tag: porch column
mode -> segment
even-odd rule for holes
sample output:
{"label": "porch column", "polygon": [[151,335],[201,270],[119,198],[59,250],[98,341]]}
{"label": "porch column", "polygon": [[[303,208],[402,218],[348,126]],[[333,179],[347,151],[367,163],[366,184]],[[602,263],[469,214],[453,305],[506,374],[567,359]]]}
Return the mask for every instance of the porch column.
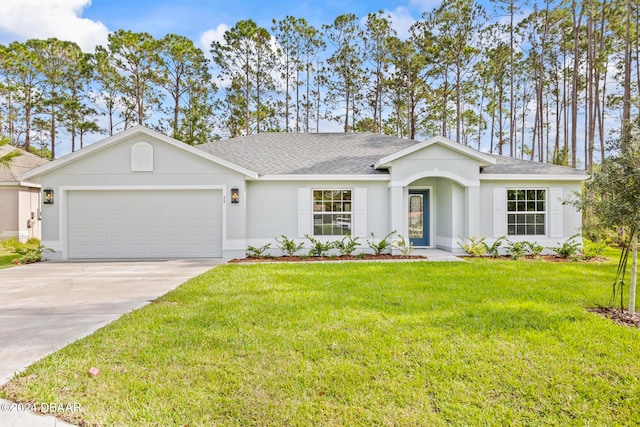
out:
{"label": "porch column", "polygon": [[479,237],[480,233],[480,188],[478,184],[477,186],[469,186],[465,187],[465,237]]}
{"label": "porch column", "polygon": [[[404,187],[400,185],[390,185],[390,231],[395,230],[397,234],[401,234],[407,238],[405,228],[405,222],[407,214],[405,209],[404,196]],[[392,253],[400,252],[396,249],[392,249]]]}

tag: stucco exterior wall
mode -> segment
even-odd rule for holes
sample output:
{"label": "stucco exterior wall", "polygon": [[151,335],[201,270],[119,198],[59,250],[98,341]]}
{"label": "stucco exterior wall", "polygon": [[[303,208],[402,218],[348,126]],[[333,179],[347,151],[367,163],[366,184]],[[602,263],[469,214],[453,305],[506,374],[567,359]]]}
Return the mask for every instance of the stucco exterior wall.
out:
{"label": "stucco exterior wall", "polygon": [[20,241],[24,242],[31,238],[41,238],[41,222],[38,218],[38,214],[40,202],[40,190],[36,188],[20,186],[4,186],[0,188],[0,240],[6,240],[14,237]]}
{"label": "stucco exterior wall", "polygon": [[490,243],[497,237],[494,232],[494,190],[502,191],[508,189],[547,189],[546,235],[517,236],[517,235],[505,236],[510,240],[516,241],[520,240],[535,241],[544,246],[554,246],[565,241],[570,237],[581,231],[582,221],[581,213],[569,204],[561,205],[562,237],[552,237],[550,231],[552,227],[553,218],[549,211],[552,197],[550,190],[561,191],[562,200],[575,198],[574,192],[581,192],[582,184],[579,182],[555,181],[482,181],[480,189],[480,216],[487,219],[480,222],[480,236],[486,237]]}
{"label": "stucco exterior wall", "polygon": [[[351,189],[355,199],[355,189],[366,189],[366,234],[374,233],[376,237],[382,237],[389,232],[389,193],[388,182],[384,181],[374,182],[350,181],[248,181],[246,198],[247,210],[247,244],[253,246],[262,246],[270,242],[274,249],[278,246],[274,239],[284,235],[290,238],[295,238],[307,247],[309,243],[303,236],[299,236],[299,225],[298,198],[300,189],[318,190],[333,189]],[[352,216],[355,222],[355,211],[360,208],[354,199],[352,210]],[[339,236],[318,237],[322,240],[338,240]],[[366,238],[360,238],[360,242],[366,247]]]}
{"label": "stucco exterior wall", "polygon": [[392,162],[391,169],[391,180],[394,182],[404,182],[408,180],[415,180],[426,176],[457,177],[467,181],[477,181],[479,176],[479,165],[477,160],[458,152],[446,148],[439,145],[432,145],[423,149],[403,157]]}
{"label": "stucco exterior wall", "polygon": [[[39,180],[43,188],[51,187],[54,191],[55,204],[42,206],[42,240],[45,245],[57,251],[51,258],[61,257],[59,251],[64,249],[63,238],[60,234],[60,224],[61,214],[66,203],[66,192],[75,189],[126,189],[146,187],[166,187],[219,186],[223,193],[223,203],[226,215],[224,250],[244,253],[244,242],[246,219],[246,199],[242,199],[246,192],[244,175],[206,159],[164,142],[156,140],[146,135],[134,135],[133,137],[105,147],[101,150],[82,156],[81,160],[67,164],[42,176]],[[153,148],[153,171],[139,172],[131,172],[131,146],[142,141],[149,143]],[[229,203],[231,187],[237,187],[241,195],[241,203],[235,204]]]}
{"label": "stucco exterior wall", "polygon": [[17,213],[19,210],[18,206],[19,196],[19,187],[12,187],[4,186],[0,188],[0,240],[6,240],[12,237],[17,237],[18,229],[18,217]]}

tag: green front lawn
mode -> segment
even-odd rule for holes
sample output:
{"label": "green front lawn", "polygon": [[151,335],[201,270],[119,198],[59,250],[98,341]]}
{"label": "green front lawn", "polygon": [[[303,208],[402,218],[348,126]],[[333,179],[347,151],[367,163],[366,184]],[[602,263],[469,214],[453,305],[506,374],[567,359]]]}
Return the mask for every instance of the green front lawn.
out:
{"label": "green front lawn", "polygon": [[[617,263],[549,263],[541,261],[505,261],[472,259],[467,263],[352,263],[253,265],[224,265],[192,280],[151,305],[137,311],[33,365],[3,389],[2,396],[16,401],[80,403],[82,412],[67,414],[67,419],[92,425],[168,426],[251,425],[336,425],[640,425],[640,330],[618,325],[587,311],[586,307],[607,303]],[[86,372],[94,366],[102,371],[95,378]]]}

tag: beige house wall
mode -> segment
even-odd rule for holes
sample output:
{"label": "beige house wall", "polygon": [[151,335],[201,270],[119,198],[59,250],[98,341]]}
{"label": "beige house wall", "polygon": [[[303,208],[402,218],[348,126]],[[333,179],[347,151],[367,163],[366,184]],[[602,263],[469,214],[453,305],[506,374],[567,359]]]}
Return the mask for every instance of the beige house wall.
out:
{"label": "beige house wall", "polygon": [[11,238],[15,238],[23,242],[31,238],[41,238],[41,222],[38,218],[40,203],[40,188],[16,186],[4,186],[0,188],[0,240],[7,240]]}

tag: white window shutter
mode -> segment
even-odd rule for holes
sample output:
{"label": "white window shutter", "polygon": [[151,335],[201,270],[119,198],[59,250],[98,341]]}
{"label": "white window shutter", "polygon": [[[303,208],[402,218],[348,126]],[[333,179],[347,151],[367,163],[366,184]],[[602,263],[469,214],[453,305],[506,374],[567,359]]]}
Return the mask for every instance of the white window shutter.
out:
{"label": "white window shutter", "polygon": [[502,187],[494,188],[493,193],[493,237],[499,237],[507,235],[506,225],[507,221],[506,214],[506,188]]}
{"label": "white window shutter", "polygon": [[352,215],[353,217],[353,229],[354,237],[367,238],[367,188],[354,188],[353,209]]}
{"label": "white window shutter", "polygon": [[549,190],[548,208],[549,216],[549,234],[551,238],[563,238],[563,208],[562,203],[563,191],[561,187],[554,187]]}
{"label": "white window shutter", "polygon": [[298,237],[303,238],[307,234],[311,235],[311,225],[312,221],[311,214],[312,203],[311,196],[311,188],[298,188]]}

